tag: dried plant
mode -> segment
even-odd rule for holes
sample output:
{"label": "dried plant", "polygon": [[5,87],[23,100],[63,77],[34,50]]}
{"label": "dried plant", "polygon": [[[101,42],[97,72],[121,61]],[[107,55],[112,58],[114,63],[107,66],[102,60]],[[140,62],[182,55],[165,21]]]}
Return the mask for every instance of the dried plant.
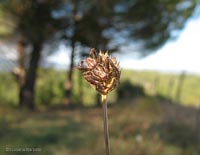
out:
{"label": "dried plant", "polygon": [[82,71],[83,73],[84,78],[101,94],[102,101],[104,113],[104,131],[105,139],[106,155],[110,155],[109,137],[108,126],[107,107],[107,94],[115,88],[119,84],[120,76],[121,72],[120,71],[119,63],[117,62],[115,57],[109,57],[108,52],[104,53],[105,52],[100,51],[98,55],[97,54],[94,48],[92,48],[89,55],[86,59],[82,60],[79,66],[78,65],[78,69]]}

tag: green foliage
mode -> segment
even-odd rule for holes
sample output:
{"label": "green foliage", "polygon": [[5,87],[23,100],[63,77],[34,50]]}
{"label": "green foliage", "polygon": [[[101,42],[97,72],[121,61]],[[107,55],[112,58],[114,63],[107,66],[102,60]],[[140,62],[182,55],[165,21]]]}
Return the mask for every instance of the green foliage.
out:
{"label": "green foliage", "polygon": [[12,21],[9,19],[7,17],[4,11],[3,10],[3,6],[0,2],[0,24],[1,22],[0,27],[0,36],[1,38],[6,37],[10,35],[11,32],[12,34],[13,28],[11,25],[12,25]]}
{"label": "green foliage", "polygon": [[[124,18],[120,19],[123,21],[125,19],[130,24],[129,29],[133,29],[130,32],[130,36],[139,40],[141,40],[146,50],[147,49],[153,49],[157,48],[161,46],[169,39],[174,37],[174,33],[172,33],[172,32],[180,30],[183,28],[185,23],[188,18],[192,15],[197,3],[197,0],[188,1],[186,0],[167,0],[163,1],[157,0],[153,0],[149,1],[145,0],[130,0],[127,5],[123,0],[121,8],[122,12],[118,12],[121,13]],[[149,52],[145,53],[145,52],[142,54],[148,54]]]}
{"label": "green foliage", "polygon": [[4,105],[8,104],[11,105],[16,105],[17,103],[18,93],[17,84],[14,78],[11,74],[5,73],[0,73],[0,104],[3,105],[4,103]]}
{"label": "green foliage", "polygon": [[[63,71],[58,71],[51,69],[43,70],[45,69],[40,69],[39,71],[39,75],[36,87],[36,99],[37,103],[44,105],[50,105],[61,104],[63,103],[64,95],[64,85],[67,74]],[[81,105],[79,104],[83,102],[85,106],[92,106],[96,104],[96,90],[92,88],[91,87],[83,78],[81,73],[79,71],[75,70],[73,79],[74,84],[72,89],[72,100],[73,104]],[[115,94],[111,94],[108,96],[112,97],[108,101],[114,102],[116,97],[115,98]],[[83,95],[81,99],[80,97],[80,89],[82,89],[83,93]],[[80,80],[82,80],[82,84],[80,86]]]}
{"label": "green foliage", "polygon": [[[196,0],[164,0],[166,1],[154,0],[149,1],[143,0],[121,0],[93,1],[89,0],[79,1],[44,1],[10,0],[0,2],[0,18],[1,16],[1,12],[8,15],[6,21],[10,19],[15,22],[16,31],[20,31],[25,34],[27,38],[33,40],[39,38],[35,35],[38,34],[45,38],[49,38],[51,34],[57,30],[66,29],[68,32],[74,29],[73,40],[78,42],[84,46],[92,46],[104,48],[108,45],[109,49],[115,49],[125,43],[132,43],[132,41],[139,41],[140,45],[143,45],[144,49],[154,49],[161,46],[169,39],[174,37],[175,32],[182,29],[187,19],[191,17],[198,1]],[[116,35],[122,37],[125,41],[122,43],[116,39]],[[71,36],[63,32],[64,38],[71,40]],[[111,47],[109,44],[110,40],[114,41],[115,47]],[[146,50],[141,50],[141,54],[149,54]],[[51,15],[56,13],[55,18]],[[65,19],[61,19],[65,14]],[[74,14],[77,18],[70,15]],[[4,26],[7,22],[3,22]],[[108,34],[103,34],[108,31]],[[74,20],[73,24],[70,23]]]}
{"label": "green foliage", "polygon": [[[6,14],[7,20],[6,18],[7,21],[11,20],[13,23],[12,25],[8,25],[7,28],[13,27],[15,28],[13,32],[11,33],[13,33],[17,32],[22,34],[28,40],[30,44],[40,41],[45,41],[49,39],[56,31],[61,29],[65,26],[61,23],[60,19],[56,19],[52,16],[52,12],[62,5],[62,1],[56,2],[57,1],[38,2],[40,1],[14,0],[10,0],[8,1],[1,1],[0,4],[0,12],[3,12],[5,16]],[[6,25],[6,22],[1,23],[5,25]]]}
{"label": "green foliage", "polygon": [[37,103],[43,104],[46,105],[62,103],[62,101],[64,97],[64,84],[65,78],[66,78],[64,73],[62,72],[55,71],[50,69],[48,70],[41,69],[40,71],[39,69],[39,75],[36,87],[36,93],[37,93],[36,97]]}
{"label": "green foliage", "polygon": [[[97,93],[95,89],[90,86],[85,80],[83,77],[81,72],[77,70],[75,70],[74,75],[74,79],[73,83],[74,81],[73,92],[73,101],[76,103],[80,103],[80,89],[82,89],[83,93],[83,97],[81,102],[88,106],[95,105],[96,99],[95,100],[96,96],[96,92]],[[80,80],[81,82],[83,84],[80,84]]]}

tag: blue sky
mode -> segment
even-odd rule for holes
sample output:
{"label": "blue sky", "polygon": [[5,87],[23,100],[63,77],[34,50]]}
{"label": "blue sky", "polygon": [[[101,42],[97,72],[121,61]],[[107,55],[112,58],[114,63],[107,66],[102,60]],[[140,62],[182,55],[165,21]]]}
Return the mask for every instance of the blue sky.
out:
{"label": "blue sky", "polygon": [[188,21],[184,29],[181,33],[178,39],[174,41],[170,41],[163,46],[162,48],[158,50],[153,54],[142,59],[133,59],[131,55],[127,56],[128,55],[119,57],[121,64],[122,68],[127,68],[139,70],[153,70],[165,72],[180,72],[185,71],[187,72],[200,74],[200,18],[196,18]]}
{"label": "blue sky", "polygon": [[[174,72],[179,73],[183,71],[189,72],[192,73],[200,74],[200,18],[195,18],[197,19],[192,19],[188,21],[180,35],[175,41],[170,41],[163,46],[163,47],[152,54],[144,58],[140,59],[136,59],[131,52],[129,54],[123,55],[117,54],[116,56],[119,61],[122,68],[127,68],[137,70],[152,70],[164,72]],[[52,62],[58,63],[62,65],[62,68],[67,68],[65,67],[69,65],[69,55],[70,51],[63,45],[61,45],[59,51],[54,55],[48,58]]]}

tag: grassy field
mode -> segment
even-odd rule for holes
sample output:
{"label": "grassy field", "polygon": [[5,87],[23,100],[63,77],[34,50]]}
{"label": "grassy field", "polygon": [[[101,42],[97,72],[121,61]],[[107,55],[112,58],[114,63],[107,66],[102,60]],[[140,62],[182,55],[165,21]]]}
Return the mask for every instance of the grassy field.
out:
{"label": "grassy field", "polygon": [[[180,75],[174,74],[167,74],[156,72],[150,71],[152,72],[142,71],[122,70],[121,81],[121,85],[128,81],[132,85],[138,85],[144,88],[145,93],[152,96],[159,95],[177,102],[178,101],[176,96],[180,79]],[[64,96],[64,83],[67,76],[65,72],[61,71],[50,70],[40,69],[39,71],[37,83],[36,88],[36,100],[37,104],[42,105],[50,106],[55,105],[62,103]],[[186,105],[196,105],[200,104],[200,76],[194,75],[190,75],[186,73],[185,77],[183,81],[182,86],[180,90],[180,96],[179,103]],[[74,79],[73,96],[73,103],[78,104],[82,101],[86,105],[94,105],[96,102],[96,98],[95,100],[97,94],[93,88],[92,90],[88,83],[87,84],[78,71],[75,71]],[[1,101],[0,104],[12,105],[17,106],[17,84],[14,78],[11,74],[7,73],[0,73],[0,97]],[[117,91],[114,91],[109,94],[109,103],[117,103]],[[80,98],[81,90],[83,95]]]}
{"label": "grassy field", "polygon": [[[180,77],[181,75],[176,74],[162,73],[151,71],[137,71],[125,70],[122,75],[122,81],[128,80],[132,82],[134,84],[138,84],[144,87],[146,94],[150,95],[154,95],[158,94],[164,96],[162,97],[168,98],[174,101],[177,101],[177,95],[178,85],[180,81]],[[196,105],[200,104],[200,76],[185,73],[185,75],[180,92],[180,97],[179,101],[181,104],[188,105]]]}
{"label": "grassy field", "polygon": [[[186,74],[181,88],[179,102],[177,102],[176,95],[180,79],[180,75],[170,74],[163,74],[156,72],[142,72],[126,70],[122,70],[122,74],[120,86],[125,95],[129,94],[129,97],[122,97],[118,98],[118,91],[116,90],[109,94],[109,121],[111,149],[111,154],[116,155],[200,155],[200,113],[197,107],[200,105],[200,89],[199,76]],[[8,73],[0,73],[0,155],[22,155],[33,154],[42,155],[46,154],[51,155],[104,155],[104,145],[102,109],[93,107],[88,105],[95,105],[96,101],[96,92],[81,78],[80,73],[76,71],[74,76],[73,99],[74,104],[80,104],[80,100],[84,102],[85,107],[77,107],[73,109],[67,109],[63,108],[62,103],[64,95],[63,90],[64,82],[66,78],[65,72],[60,72],[53,70],[44,70],[40,69],[36,89],[36,93],[37,111],[32,112],[22,109],[17,109],[17,84],[13,76]],[[133,92],[134,88],[142,88],[138,90],[144,90],[145,95],[139,97],[134,95],[139,91]],[[81,90],[83,94],[81,99]]]}
{"label": "grassy field", "polygon": [[[104,155],[103,123],[102,120],[102,108],[83,108],[71,110],[67,109],[53,109],[39,110],[34,112],[30,112],[22,109],[18,109],[2,107],[0,110],[0,154],[5,155],[22,155],[33,154],[42,155],[46,154],[51,155]],[[153,97],[145,97],[143,98],[137,98],[127,103],[123,102],[123,103],[110,106],[108,110],[111,148],[111,154],[116,155],[198,155],[200,150],[198,150],[199,144],[198,130],[197,115],[197,110],[189,107],[186,107],[162,101]],[[35,148],[34,152],[15,151],[13,152],[10,150],[22,149],[26,148],[28,149]]]}

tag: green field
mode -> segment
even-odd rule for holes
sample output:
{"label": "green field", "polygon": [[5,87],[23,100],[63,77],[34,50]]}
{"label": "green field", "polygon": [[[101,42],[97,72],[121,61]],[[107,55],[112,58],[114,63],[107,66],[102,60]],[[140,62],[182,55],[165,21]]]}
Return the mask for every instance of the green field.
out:
{"label": "green field", "polygon": [[[136,85],[144,88],[144,90],[147,95],[154,96],[158,95],[176,102],[178,101],[176,96],[178,87],[178,84],[180,80],[180,75],[176,74],[166,74],[157,72],[149,71],[142,71],[122,70],[120,86],[128,81],[132,85]],[[64,71],[60,71],[40,69],[38,74],[38,78],[36,88],[36,101],[38,105],[50,106],[53,105],[61,104],[63,100],[64,94],[64,83],[67,75]],[[180,98],[179,100],[180,104],[189,105],[196,105],[200,104],[200,76],[194,75],[190,75],[186,73],[180,92]],[[78,71],[75,71],[74,79],[73,96],[73,100],[74,104],[80,104],[80,100],[86,105],[94,105],[96,102],[96,98],[95,100],[97,94],[82,77]],[[13,76],[9,73],[0,73],[0,94],[1,104],[12,105],[17,106],[17,84]],[[117,91],[115,90],[109,94],[109,103],[117,103]],[[134,96],[134,92],[130,95]],[[82,92],[82,96],[80,95]]]}
{"label": "green field", "polygon": [[[33,154],[42,155],[46,154],[51,155],[100,155],[104,154],[103,123],[102,108],[83,108],[72,110],[67,109],[57,110],[53,109],[36,111],[31,113],[25,110],[19,110],[4,107],[0,109],[1,116],[0,123],[0,154],[5,155],[23,155],[32,154],[32,152],[28,152],[18,151],[12,152],[8,150],[29,148],[33,149],[34,148],[40,150],[33,153]],[[131,102],[112,106],[108,108],[110,136],[111,150],[111,154],[116,155],[186,155],[199,154],[198,130],[197,113],[195,109],[167,103],[151,97],[146,97],[144,98],[138,98]]]}
{"label": "green field", "polygon": [[[109,94],[109,126],[110,132],[111,154],[116,155],[196,155],[200,154],[199,146],[200,144],[200,118],[198,109],[194,105],[199,104],[199,93],[200,85],[198,81],[200,77],[193,75],[186,75],[181,91],[180,101],[177,105],[176,98],[176,92],[180,76],[173,74],[163,74],[156,72],[143,72],[123,70],[119,89],[126,95],[120,98],[118,89]],[[46,154],[51,155],[100,155],[105,154],[104,149],[103,123],[102,108],[90,106],[96,104],[96,93],[79,75],[76,71],[74,76],[73,99],[74,104],[80,105],[81,100],[85,106],[77,106],[77,108],[69,109],[63,107],[62,103],[64,95],[63,89],[66,73],[53,70],[45,70],[41,69],[38,75],[36,99],[37,105],[37,110],[33,112],[23,109],[17,108],[17,84],[13,76],[8,73],[1,73],[0,80],[1,84],[0,89],[0,154],[5,155],[22,155],[33,154],[42,155]],[[137,90],[144,90],[145,94],[141,95]],[[169,88],[170,80],[173,81]],[[31,153],[30,149],[36,149]],[[82,100],[80,95],[82,90]]]}
{"label": "green field", "polygon": [[[125,70],[123,74],[122,75],[122,81],[126,79],[126,80],[130,80],[133,84],[138,84],[144,87],[145,88],[145,92],[150,95],[154,95],[159,94],[174,101],[177,101],[176,96],[179,80],[180,82],[180,75],[176,74],[162,73],[150,71],[135,71]],[[189,105],[195,105],[200,104],[200,76],[196,75],[188,74],[186,72],[185,77],[182,86],[180,94],[180,98],[179,102],[182,104]]]}

